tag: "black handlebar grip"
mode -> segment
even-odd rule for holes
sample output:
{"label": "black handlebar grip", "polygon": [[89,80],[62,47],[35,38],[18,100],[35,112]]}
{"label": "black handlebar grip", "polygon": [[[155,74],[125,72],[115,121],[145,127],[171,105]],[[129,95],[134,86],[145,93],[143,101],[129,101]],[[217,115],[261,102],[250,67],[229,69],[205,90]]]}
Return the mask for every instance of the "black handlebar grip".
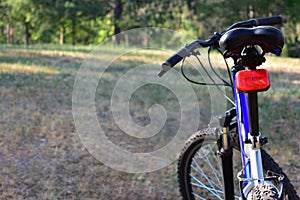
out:
{"label": "black handlebar grip", "polygon": [[283,22],[283,18],[280,14],[279,16],[275,16],[262,18],[257,18],[253,19],[255,23],[256,26],[270,25],[281,24]]}
{"label": "black handlebar grip", "polygon": [[183,57],[176,53],[176,54],[173,55],[165,61],[162,65],[164,65],[168,66],[172,68],[173,67],[183,59]]}
{"label": "black handlebar grip", "polygon": [[184,48],[181,48],[178,52],[167,59],[162,65],[162,69],[159,73],[158,76],[161,77],[163,75],[178,63],[184,58],[188,55],[188,54],[187,50],[183,47]]}

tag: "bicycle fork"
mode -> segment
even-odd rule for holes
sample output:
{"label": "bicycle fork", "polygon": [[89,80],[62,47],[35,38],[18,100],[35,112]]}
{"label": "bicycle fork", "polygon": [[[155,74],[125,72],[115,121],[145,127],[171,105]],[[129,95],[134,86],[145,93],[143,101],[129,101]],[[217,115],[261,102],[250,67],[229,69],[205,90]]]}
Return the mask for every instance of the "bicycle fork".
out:
{"label": "bicycle fork", "polygon": [[233,161],[232,156],[233,158],[233,152],[231,144],[230,146],[229,134],[229,130],[230,124],[232,120],[235,116],[236,115],[235,111],[236,112],[235,108],[232,108],[225,113],[225,115],[219,117],[219,122],[222,127],[223,127],[221,133],[221,137],[219,141],[219,145],[220,149],[219,154],[221,158],[222,164],[224,187],[225,185],[224,192],[224,199],[227,200],[234,199],[234,187],[233,166]]}

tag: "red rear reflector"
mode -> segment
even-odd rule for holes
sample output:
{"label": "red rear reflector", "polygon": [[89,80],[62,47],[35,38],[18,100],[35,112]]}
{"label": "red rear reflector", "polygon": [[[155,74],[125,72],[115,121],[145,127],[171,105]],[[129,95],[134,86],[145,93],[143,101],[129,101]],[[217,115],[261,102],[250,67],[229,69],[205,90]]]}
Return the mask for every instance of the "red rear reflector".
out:
{"label": "red rear reflector", "polygon": [[236,86],[239,92],[252,92],[256,91],[257,92],[261,91],[265,91],[269,89],[270,85],[268,74],[268,72],[264,69],[258,69],[254,70],[247,70],[239,71],[236,75]]}

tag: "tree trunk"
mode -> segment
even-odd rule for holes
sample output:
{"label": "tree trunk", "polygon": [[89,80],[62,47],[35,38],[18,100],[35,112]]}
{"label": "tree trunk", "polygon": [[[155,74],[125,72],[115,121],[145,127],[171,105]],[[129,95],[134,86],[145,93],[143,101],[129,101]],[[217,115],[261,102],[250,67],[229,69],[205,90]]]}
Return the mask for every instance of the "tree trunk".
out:
{"label": "tree trunk", "polygon": [[121,17],[123,10],[122,0],[117,0],[115,1],[114,14],[114,31],[113,42],[118,43],[116,44],[120,44],[121,39],[119,34],[121,32],[121,28],[119,26],[119,21],[121,18]]}
{"label": "tree trunk", "polygon": [[14,44],[14,32],[13,27],[8,24],[7,27],[7,40],[8,44]]}
{"label": "tree trunk", "polygon": [[125,46],[128,47],[129,47],[129,37],[127,33],[125,33],[125,39],[124,37],[125,42]]}
{"label": "tree trunk", "polygon": [[76,20],[74,17],[72,20],[72,45],[75,45],[76,43]]}
{"label": "tree trunk", "polygon": [[148,45],[148,39],[147,34],[145,34],[142,41],[142,45],[143,47],[147,47]]}
{"label": "tree trunk", "polygon": [[5,31],[5,26],[3,24],[1,27],[1,34],[3,38],[5,38],[5,34],[4,29]]}
{"label": "tree trunk", "polygon": [[25,43],[28,47],[30,38],[29,28],[29,24],[27,23],[25,23]]}
{"label": "tree trunk", "polygon": [[11,32],[10,27],[10,26],[8,23],[7,28],[7,43],[10,44],[11,39],[10,34],[10,30]]}
{"label": "tree trunk", "polygon": [[65,29],[62,25],[60,28],[60,37],[59,44],[62,45],[64,44],[64,37]]}

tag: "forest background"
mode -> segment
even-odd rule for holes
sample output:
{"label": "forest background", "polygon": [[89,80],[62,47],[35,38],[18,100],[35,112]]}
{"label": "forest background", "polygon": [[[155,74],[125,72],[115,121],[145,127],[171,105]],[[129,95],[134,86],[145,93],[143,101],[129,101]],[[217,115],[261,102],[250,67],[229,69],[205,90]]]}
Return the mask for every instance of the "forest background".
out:
{"label": "forest background", "polygon": [[[300,31],[300,2],[296,0],[245,0],[241,1],[231,0],[166,0],[162,1],[158,0],[148,0],[144,1],[138,0],[109,0],[105,1],[101,0],[0,0],[0,43],[5,44],[24,44],[28,45],[43,44],[63,44],[82,45],[98,44],[119,33],[130,29],[142,27],[162,27],[180,31],[194,38],[206,39],[215,31],[221,31],[234,22],[244,20],[255,17],[265,17],[280,14],[284,16],[285,21],[283,29],[286,39],[286,47],[284,52],[284,56],[299,57],[300,53],[299,37]],[[121,39],[115,37],[117,43]]]}

